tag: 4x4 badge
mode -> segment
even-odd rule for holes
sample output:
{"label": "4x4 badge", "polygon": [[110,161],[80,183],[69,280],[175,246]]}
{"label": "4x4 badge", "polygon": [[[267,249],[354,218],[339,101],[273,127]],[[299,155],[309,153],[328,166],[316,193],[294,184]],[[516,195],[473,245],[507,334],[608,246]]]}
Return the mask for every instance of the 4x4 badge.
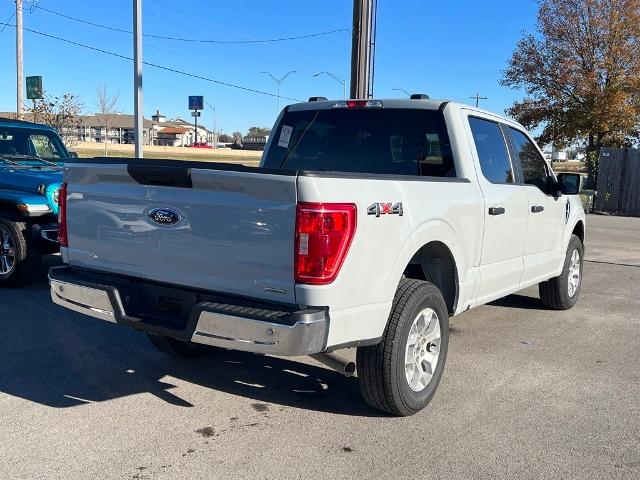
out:
{"label": "4x4 badge", "polygon": [[367,209],[367,215],[374,215],[377,217],[388,214],[391,215],[396,215],[403,216],[403,206],[401,202],[393,204],[394,203],[375,203],[371,205]]}

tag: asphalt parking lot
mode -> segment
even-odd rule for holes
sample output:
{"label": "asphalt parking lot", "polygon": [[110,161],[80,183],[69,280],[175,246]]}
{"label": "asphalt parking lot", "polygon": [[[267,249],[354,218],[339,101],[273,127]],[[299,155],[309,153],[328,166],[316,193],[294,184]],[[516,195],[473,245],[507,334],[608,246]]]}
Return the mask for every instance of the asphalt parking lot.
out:
{"label": "asphalt parking lot", "polygon": [[[96,478],[139,479],[251,478],[379,478],[640,478],[640,219],[589,216],[584,282],[578,306],[569,312],[546,311],[538,301],[535,287],[451,319],[451,345],[444,378],[431,405],[412,418],[388,418],[369,409],[360,399],[356,379],[344,378],[309,359],[283,359],[223,351],[199,360],[172,359],[155,350],[143,334],[69,312],[50,303],[45,267],[36,285],[20,290],[0,290],[0,479]],[[51,256],[46,263],[55,265],[59,259]]]}

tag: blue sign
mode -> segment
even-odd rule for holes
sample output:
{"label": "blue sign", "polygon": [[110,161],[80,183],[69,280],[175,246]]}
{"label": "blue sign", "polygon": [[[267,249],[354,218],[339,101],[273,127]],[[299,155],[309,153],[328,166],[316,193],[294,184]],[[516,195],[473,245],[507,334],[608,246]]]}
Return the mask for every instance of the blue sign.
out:
{"label": "blue sign", "polygon": [[203,110],[204,106],[204,103],[203,96],[189,96],[189,110]]}

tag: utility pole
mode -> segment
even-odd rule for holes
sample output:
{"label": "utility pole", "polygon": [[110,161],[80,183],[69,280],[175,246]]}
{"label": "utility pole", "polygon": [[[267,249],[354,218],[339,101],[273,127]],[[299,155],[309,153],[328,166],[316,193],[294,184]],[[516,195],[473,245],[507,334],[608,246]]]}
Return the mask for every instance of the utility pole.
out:
{"label": "utility pole", "polygon": [[135,158],[143,158],[143,133],[144,129],[143,118],[143,101],[142,78],[142,0],[134,0],[133,6],[134,55],[134,124]]}
{"label": "utility pole", "polygon": [[375,40],[376,20],[377,0],[354,0],[353,13],[352,47],[351,64],[350,98],[371,98],[373,94],[374,60],[375,54]]}
{"label": "utility pole", "polygon": [[290,71],[280,78],[279,79],[269,72],[264,71],[260,73],[269,75],[276,84],[277,86],[277,114],[281,113],[280,112],[280,85],[289,75],[297,72],[295,69],[294,71]]}
{"label": "utility pole", "polygon": [[17,76],[16,78],[17,96],[16,112],[18,120],[23,118],[23,109],[24,105],[23,90],[24,75],[23,70],[23,0],[16,0],[16,68]]}
{"label": "utility pole", "polygon": [[476,107],[479,107],[479,101],[482,100],[487,100],[488,98],[489,97],[480,96],[478,92],[475,96],[468,97],[471,99],[475,99],[476,101]]}

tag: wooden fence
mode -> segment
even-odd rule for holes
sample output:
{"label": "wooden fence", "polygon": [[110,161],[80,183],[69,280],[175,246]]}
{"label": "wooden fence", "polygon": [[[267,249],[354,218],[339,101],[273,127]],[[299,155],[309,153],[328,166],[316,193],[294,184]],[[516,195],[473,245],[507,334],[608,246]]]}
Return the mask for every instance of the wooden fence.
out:
{"label": "wooden fence", "polygon": [[632,216],[640,216],[640,149],[603,149],[600,155],[597,184],[597,192],[595,206],[595,210],[619,215]]}

